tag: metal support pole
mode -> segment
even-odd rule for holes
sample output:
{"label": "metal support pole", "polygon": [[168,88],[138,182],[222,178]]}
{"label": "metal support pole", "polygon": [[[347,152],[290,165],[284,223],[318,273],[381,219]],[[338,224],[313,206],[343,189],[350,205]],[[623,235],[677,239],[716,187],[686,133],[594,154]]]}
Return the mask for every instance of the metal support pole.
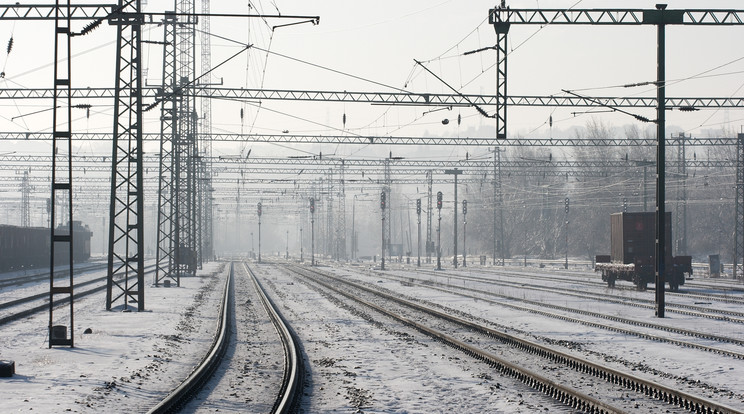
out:
{"label": "metal support pole", "polygon": [[261,261],[261,220],[259,215],[258,226],[258,262],[260,265]]}
{"label": "metal support pole", "polygon": [[314,242],[314,216],[315,215],[311,216],[311,266],[315,266]]}
{"label": "metal support pole", "polygon": [[493,251],[492,256],[493,260],[493,264],[495,267],[497,260],[497,201],[496,203],[497,197],[497,152],[499,148],[495,146],[494,151],[494,164],[493,191],[493,195],[494,199],[492,204],[493,212]]}
{"label": "metal support pole", "polygon": [[417,267],[421,267],[421,199],[417,199],[417,256]]}
{"label": "metal support pole", "polygon": [[300,254],[301,252],[300,258],[300,262],[304,262],[303,249],[303,229],[304,228],[300,227]]}
{"label": "metal support pole", "polygon": [[385,247],[385,223],[386,197],[386,193],[384,188],[381,194],[381,201],[380,205],[381,209],[381,221],[382,225],[381,230],[381,270],[385,270],[385,253],[384,255]]}
{"label": "metal support pole", "polygon": [[467,221],[466,217],[467,213],[467,201],[463,200],[462,204],[463,208],[463,218],[464,222],[463,231],[463,267],[466,267],[466,229]]}
{"label": "metal support pole", "polygon": [[735,226],[734,241],[735,245],[733,259],[733,278],[736,279],[744,276],[744,133],[738,134],[737,151],[736,184]]}
{"label": "metal support pole", "polygon": [[564,268],[568,270],[568,228],[569,222],[568,218],[569,212],[569,205],[570,201],[568,197],[566,197],[565,202],[565,261]]}
{"label": "metal support pole", "polygon": [[443,195],[440,190],[437,194],[437,207],[438,213],[437,236],[437,244],[436,248],[437,252],[437,270],[442,270],[441,265],[441,210],[443,202]]}
{"label": "metal support pole", "polygon": [[384,252],[385,238],[385,220],[384,211],[383,211],[381,223],[382,223],[381,238],[381,270],[385,270],[385,256]]}
{"label": "metal support pole", "polygon": [[458,201],[457,192],[458,176],[464,172],[456,168],[453,169],[445,170],[445,174],[454,175],[454,235],[453,264],[456,269],[458,266],[458,259],[457,255],[458,247],[457,243],[458,235],[457,231],[458,229],[457,207]]}
{"label": "metal support pole", "polygon": [[655,280],[656,290],[656,317],[665,318],[665,251],[666,246],[665,187],[665,57],[665,24],[663,16],[666,5],[658,4],[657,8],[660,12],[661,17],[657,23],[657,103],[657,183],[656,206],[656,276]]}
{"label": "metal support pole", "polygon": [[441,209],[439,209],[438,217],[437,236],[437,270],[442,270],[441,265]]}
{"label": "metal support pole", "polygon": [[288,249],[289,237],[289,231],[286,231],[286,248],[285,259],[289,259]]}

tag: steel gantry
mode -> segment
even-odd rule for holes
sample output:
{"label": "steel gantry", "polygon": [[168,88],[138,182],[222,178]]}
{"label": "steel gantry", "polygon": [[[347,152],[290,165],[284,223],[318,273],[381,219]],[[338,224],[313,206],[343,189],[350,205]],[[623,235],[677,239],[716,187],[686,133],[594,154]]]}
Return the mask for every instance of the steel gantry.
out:
{"label": "steel gantry", "polygon": [[[374,136],[324,135],[258,134],[206,133],[201,131],[200,138],[211,142],[256,142],[358,144],[378,143],[382,145],[441,145],[474,146],[529,147],[648,147],[655,146],[658,141],[654,138],[511,138],[500,140],[493,137],[454,137]],[[686,137],[685,146],[738,146],[738,138],[714,137]],[[0,132],[0,140],[23,141],[52,141],[52,132]],[[113,136],[109,133],[73,133],[73,141],[111,141]],[[143,133],[143,141],[160,141],[161,133]],[[666,145],[676,145],[678,141],[674,137],[666,139]]]}

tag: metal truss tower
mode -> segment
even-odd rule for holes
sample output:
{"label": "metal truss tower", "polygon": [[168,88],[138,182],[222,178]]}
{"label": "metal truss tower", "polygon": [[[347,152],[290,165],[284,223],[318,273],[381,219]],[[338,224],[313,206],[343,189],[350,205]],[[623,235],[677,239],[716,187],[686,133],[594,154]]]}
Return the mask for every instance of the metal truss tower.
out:
{"label": "metal truss tower", "polygon": [[173,154],[174,140],[177,133],[177,114],[180,96],[177,92],[175,40],[175,33],[177,18],[175,14],[166,14],[163,22],[164,34],[162,86],[162,93],[160,98],[162,102],[161,113],[158,203],[157,234],[155,285],[159,286],[166,277],[180,286],[180,276],[174,267],[175,231],[176,227],[174,221],[175,216],[174,201],[175,191],[173,187],[174,181],[174,158]]}
{"label": "metal truss tower", "polygon": [[143,20],[140,10],[140,0],[130,1],[119,0],[118,5],[122,12],[109,20],[117,26],[116,80],[115,85],[112,166],[109,236],[109,247],[106,310],[112,309],[117,302],[121,301],[124,309],[128,308],[130,302],[135,302],[139,311],[145,310],[144,293],[144,246],[143,223],[144,212],[143,193],[142,105],[141,70],[141,27]]}
{"label": "metal truss tower", "polygon": [[735,229],[734,235],[735,241],[733,264],[733,278],[744,278],[744,133],[738,134],[737,157],[736,184]]}
{"label": "metal truss tower", "polygon": [[681,132],[677,139],[678,143],[677,158],[678,168],[677,172],[678,176],[677,179],[682,181],[682,184],[676,186],[677,198],[675,213],[676,214],[673,232],[676,232],[675,247],[675,255],[687,255],[687,175],[685,161],[686,156],[685,143],[685,134]]}
{"label": "metal truss tower", "polygon": [[[199,127],[200,135],[200,147],[205,158],[202,186],[203,206],[202,241],[201,251],[203,260],[210,261],[214,259],[213,222],[212,171],[212,146],[211,135],[212,129],[211,98],[201,98],[201,123]],[[210,77],[208,73],[211,69],[211,51],[210,6],[211,0],[202,0],[202,16],[200,20],[201,26],[201,73],[206,75],[201,83],[210,84]]]}
{"label": "metal truss tower", "polygon": [[[74,236],[73,228],[72,161],[72,122],[71,111],[72,105],[71,82],[71,37],[70,2],[61,3],[57,0],[55,12],[55,36],[53,115],[52,175],[50,225],[51,236],[50,251],[50,290],[49,305],[48,346],[74,346],[73,282],[74,278],[73,266]],[[67,322],[62,318],[55,317],[54,310],[67,300],[69,314]],[[55,270],[57,258],[68,268]],[[59,204],[67,204],[67,209],[58,209]],[[26,171],[24,183],[28,183],[28,175]],[[66,336],[69,329],[69,338]]]}
{"label": "metal truss tower", "polygon": [[176,26],[176,55],[178,88],[183,94],[177,113],[177,130],[174,142],[174,162],[175,222],[175,249],[174,254],[175,270],[179,275],[194,276],[196,271],[198,256],[197,252],[196,227],[197,223],[195,219],[197,194],[196,183],[196,166],[197,156],[195,99],[192,92],[195,69],[195,33],[193,21],[194,3],[189,0],[176,0],[176,11],[179,16],[186,16],[187,21],[180,21]]}
{"label": "metal truss tower", "polygon": [[497,250],[500,252],[501,264],[503,267],[505,263],[505,254],[506,248],[505,243],[503,219],[503,198],[502,185],[501,162],[501,154],[502,150],[499,146],[494,148],[493,194],[494,198],[493,203],[493,264],[497,265]]}
{"label": "metal truss tower", "polygon": [[336,260],[340,261],[344,261],[347,259],[346,252],[346,227],[345,204],[346,199],[345,192],[345,186],[344,173],[345,167],[344,160],[341,160],[338,179],[339,183],[338,196],[338,210],[336,214],[335,252]]}
{"label": "metal truss tower", "polygon": [[31,187],[29,182],[28,169],[23,170],[23,175],[21,185],[21,219],[22,227],[31,227],[30,218],[30,199]]}
{"label": "metal truss tower", "polygon": [[384,239],[384,245],[381,250],[382,257],[384,257],[386,250],[389,257],[393,256],[390,250],[391,244],[391,233],[392,225],[391,227],[392,218],[393,202],[391,196],[391,183],[392,181],[390,164],[392,156],[384,160],[384,172],[383,191],[386,195],[387,208],[382,211],[384,215],[385,224],[383,228],[384,234],[383,241]]}
{"label": "metal truss tower", "polygon": [[328,172],[328,178],[326,181],[326,219],[325,228],[324,251],[325,254],[332,257],[334,252],[334,218],[333,209],[334,199],[333,194],[334,190],[333,185],[334,182],[333,177],[333,171],[331,168]]}

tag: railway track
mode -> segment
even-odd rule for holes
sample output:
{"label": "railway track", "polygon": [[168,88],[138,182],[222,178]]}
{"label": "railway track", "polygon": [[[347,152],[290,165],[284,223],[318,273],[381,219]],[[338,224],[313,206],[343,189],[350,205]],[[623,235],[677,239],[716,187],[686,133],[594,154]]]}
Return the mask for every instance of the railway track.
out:
{"label": "railway track", "polygon": [[[559,291],[562,295],[594,300],[599,300],[606,303],[613,303],[654,310],[655,306],[654,300],[616,295],[605,292],[597,293],[561,287],[530,284],[523,281],[507,281],[456,273],[448,273],[460,279],[518,288],[555,293]],[[728,322],[744,324],[744,312],[721,309],[717,309],[695,305],[684,304],[666,301],[666,311],[687,316],[699,317]],[[699,298],[713,300],[713,296],[695,295]],[[572,280],[561,279],[562,283],[573,282]],[[418,270],[419,273],[431,273],[425,270]],[[686,294],[677,294],[682,298]],[[504,276],[503,272],[498,275]],[[728,303],[737,303],[731,301]]]}
{"label": "railway track", "polygon": [[[234,303],[235,263],[231,263],[230,273],[225,285],[219,314],[217,334],[207,354],[201,362],[186,379],[148,413],[155,414],[177,412],[181,409],[208,384],[214,372],[223,361],[229,341],[229,337],[234,334],[230,329],[231,321],[234,317]],[[270,413],[282,414],[295,412],[302,394],[302,387],[304,376],[304,364],[299,342],[266,293],[251,268],[244,263],[240,263],[248,275],[280,339],[284,353],[283,357],[284,365],[282,380]]]}
{"label": "railway track", "polygon": [[[0,311],[10,310],[10,313],[0,317],[0,326],[15,321],[22,319],[35,314],[49,310],[49,291],[35,294],[29,296],[0,303]],[[106,285],[107,275],[80,282],[74,285],[75,291],[72,299],[77,300],[104,290],[106,289]],[[41,302],[40,304],[25,308],[18,311],[12,311],[13,308],[19,308],[36,302]],[[155,265],[145,268],[145,274],[148,275],[154,273]],[[69,298],[58,301],[59,306],[65,305],[69,302]],[[98,284],[99,285],[89,289],[81,291],[79,289]],[[45,279],[48,280],[48,274]]]}
{"label": "railway track", "polygon": [[[565,273],[561,270],[561,276],[538,275],[532,272],[520,272],[512,270],[498,269],[491,268],[487,270],[482,268],[477,268],[474,272],[482,274],[495,275],[518,278],[523,281],[526,278],[543,281],[552,281],[564,283],[568,281],[575,284],[579,284],[599,288],[607,288],[607,284],[593,278],[589,277],[584,273],[569,272]],[[726,303],[744,305],[744,298],[734,296],[730,294],[715,294],[694,292],[693,289],[725,289],[735,292],[742,292],[741,288],[729,286],[725,287],[717,286],[707,283],[688,281],[678,292],[666,291],[667,297],[692,298],[700,300],[714,300]],[[633,291],[637,291],[636,287],[616,284],[613,290]],[[734,314],[730,316],[735,316],[739,317],[744,315]],[[569,275],[574,277],[569,279],[564,276]],[[467,270],[473,272],[472,267]]]}
{"label": "railway track", "polygon": [[[641,320],[635,320],[622,317],[530,300],[520,297],[496,293],[473,288],[462,287],[429,280],[415,281],[409,277],[386,274],[384,276],[400,281],[449,293],[455,293],[461,296],[491,303],[495,305],[561,320],[611,331],[641,338],[688,348],[697,349],[738,359],[744,359],[744,353],[731,351],[726,349],[680,340],[659,335],[655,335],[572,317],[557,313],[544,310],[545,308],[622,323],[633,326],[642,327],[703,339],[744,346],[744,342],[738,339],[688,330],[675,327],[657,324]],[[495,299],[505,299],[530,305],[534,307],[511,303]]]}
{"label": "railway track", "polygon": [[188,402],[208,382],[214,371],[221,362],[226,351],[230,332],[231,303],[234,299],[232,293],[234,267],[232,262],[230,271],[223,290],[223,297],[220,307],[217,333],[207,354],[186,379],[154,407],[147,412],[151,414],[171,413],[176,412]]}
{"label": "railway track", "polygon": [[[6,277],[0,278],[0,290],[13,286],[23,285],[29,283],[48,281],[49,279],[49,272],[38,269],[35,270],[39,270],[39,272],[20,276]],[[107,265],[106,263],[86,263],[75,266],[75,274],[106,269]],[[60,270],[56,272],[58,277],[65,277],[69,275],[69,271],[65,270]]]}
{"label": "railway track", "polygon": [[[337,294],[370,308],[412,327],[454,348],[496,367],[502,374],[511,376],[537,390],[541,391],[574,409],[586,412],[656,411],[680,409],[684,411],[726,413],[737,411],[708,400],[577,357],[452,315],[453,311],[444,312],[415,303],[398,295],[388,293],[321,271],[294,266],[286,266],[290,271]],[[591,376],[595,378],[587,383],[586,378]],[[510,355],[509,360],[498,355]]]}
{"label": "railway track", "polygon": [[262,304],[269,315],[280,337],[285,356],[285,364],[282,384],[271,412],[284,414],[294,412],[298,406],[302,395],[302,386],[304,375],[304,365],[301,348],[298,337],[290,329],[288,324],[281,316],[261,285],[253,270],[244,263],[244,265],[260,297]]}

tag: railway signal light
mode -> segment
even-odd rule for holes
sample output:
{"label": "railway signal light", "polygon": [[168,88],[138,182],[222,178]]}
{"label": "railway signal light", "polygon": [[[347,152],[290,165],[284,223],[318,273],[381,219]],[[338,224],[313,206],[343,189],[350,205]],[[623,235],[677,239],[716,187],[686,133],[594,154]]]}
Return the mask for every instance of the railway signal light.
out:
{"label": "railway signal light", "polygon": [[440,190],[438,193],[437,191],[437,209],[441,210],[442,208],[443,198],[443,194]]}
{"label": "railway signal light", "polygon": [[262,214],[262,203],[260,202],[258,202],[257,207],[257,211],[259,218]]}
{"label": "railway signal light", "polygon": [[421,214],[421,199],[417,199],[416,202],[416,214],[419,215]]}
{"label": "railway signal light", "polygon": [[565,199],[565,213],[568,214],[569,212],[569,199],[567,196]]}
{"label": "railway signal light", "polygon": [[463,215],[466,215],[467,213],[467,200],[463,200],[462,203],[462,209]]}
{"label": "railway signal light", "polygon": [[386,206],[386,194],[384,190],[383,192],[381,192],[380,204],[381,210],[385,210]]}
{"label": "railway signal light", "polygon": [[310,212],[313,213],[314,213],[315,209],[315,200],[312,196],[309,200],[310,204]]}

